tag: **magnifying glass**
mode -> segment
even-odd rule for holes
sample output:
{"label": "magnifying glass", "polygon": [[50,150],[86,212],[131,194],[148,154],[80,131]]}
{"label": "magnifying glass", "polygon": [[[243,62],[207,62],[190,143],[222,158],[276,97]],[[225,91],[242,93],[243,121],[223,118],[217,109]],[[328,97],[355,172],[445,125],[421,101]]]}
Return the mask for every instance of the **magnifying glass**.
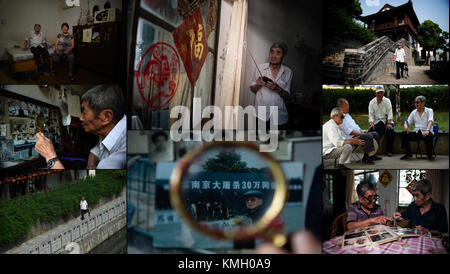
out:
{"label": "magnifying glass", "polygon": [[172,173],[170,181],[170,197],[172,206],[186,223],[202,234],[218,239],[226,240],[243,241],[259,238],[263,238],[270,241],[278,247],[283,247],[288,241],[288,237],[284,234],[279,216],[287,198],[287,187],[283,173],[280,167],[270,154],[259,152],[259,147],[253,143],[241,142],[217,142],[201,146],[185,155],[179,162]]}
{"label": "magnifying glass", "polygon": [[46,121],[44,116],[42,114],[38,114],[37,116],[36,114],[34,121],[35,127],[38,132],[43,132],[47,127]]}

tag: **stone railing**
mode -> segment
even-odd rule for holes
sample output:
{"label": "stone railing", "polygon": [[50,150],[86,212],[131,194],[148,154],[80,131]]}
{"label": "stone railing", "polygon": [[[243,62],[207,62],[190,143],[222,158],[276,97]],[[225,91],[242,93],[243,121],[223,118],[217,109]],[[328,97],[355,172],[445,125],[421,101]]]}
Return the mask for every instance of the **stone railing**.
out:
{"label": "stone railing", "polygon": [[90,234],[98,230],[99,230],[120,218],[126,218],[126,200],[123,194],[121,197],[108,204],[103,206],[98,209],[91,210],[91,217],[87,213],[85,216],[85,220],[82,221],[78,218],[62,228],[58,229],[58,228],[47,237],[36,237],[32,244],[27,243],[18,248],[13,251],[6,252],[6,253],[31,254],[54,254],[63,252],[64,248],[68,243],[81,241]]}
{"label": "stone railing", "polygon": [[394,42],[386,36],[379,38],[364,46],[357,49],[346,49],[345,52],[343,72],[344,81],[349,84],[358,84],[370,81],[370,80],[374,79],[385,72],[389,68],[392,63],[394,48]]}

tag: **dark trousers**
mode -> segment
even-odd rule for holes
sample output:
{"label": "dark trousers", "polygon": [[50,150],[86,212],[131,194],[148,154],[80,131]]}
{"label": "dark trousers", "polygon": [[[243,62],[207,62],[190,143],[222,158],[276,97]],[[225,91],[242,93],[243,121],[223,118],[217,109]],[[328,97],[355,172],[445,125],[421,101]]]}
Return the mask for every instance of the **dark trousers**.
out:
{"label": "dark trousers", "polygon": [[[403,77],[404,68],[404,64],[406,63],[402,62],[396,61],[396,78],[399,79],[400,79],[400,76]],[[401,75],[400,73],[401,71]]]}
{"label": "dark trousers", "polygon": [[84,214],[88,213],[88,210],[81,210],[81,220],[84,220]]}
{"label": "dark trousers", "polygon": [[386,152],[388,153],[392,153],[392,149],[394,138],[394,129],[387,129],[386,127],[387,125],[381,121],[379,121],[376,125],[375,123],[375,128],[371,128],[370,127],[369,132],[376,131],[378,134],[380,139],[385,133],[387,141],[386,144]]}
{"label": "dark trousers", "polygon": [[368,153],[373,151],[374,149],[374,145],[373,140],[376,140],[378,144],[379,142],[379,137],[377,132],[369,132],[359,135],[359,138],[365,142],[364,147],[364,157],[367,157]]}
{"label": "dark trousers", "polygon": [[[44,48],[39,46],[37,47],[31,47],[30,49],[34,56],[35,61],[39,72],[44,72],[42,71],[49,72],[49,54],[47,50],[47,49]],[[41,62],[41,58],[44,60],[42,64]]]}
{"label": "dark trousers", "polygon": [[66,57],[68,62],[68,70],[69,74],[71,74],[73,73],[74,61],[74,56],[72,52],[70,52],[67,54],[65,54],[61,51],[59,55],[57,54],[56,53],[53,57],[54,62],[59,65],[62,60]]}
{"label": "dark trousers", "polygon": [[407,154],[412,155],[410,146],[409,141],[415,141],[422,140],[425,142],[427,155],[429,157],[433,156],[432,147],[432,141],[434,136],[431,132],[425,137],[424,138],[420,129],[417,133],[412,131],[408,132],[410,133],[403,132],[401,137],[402,143],[402,148],[405,149]]}

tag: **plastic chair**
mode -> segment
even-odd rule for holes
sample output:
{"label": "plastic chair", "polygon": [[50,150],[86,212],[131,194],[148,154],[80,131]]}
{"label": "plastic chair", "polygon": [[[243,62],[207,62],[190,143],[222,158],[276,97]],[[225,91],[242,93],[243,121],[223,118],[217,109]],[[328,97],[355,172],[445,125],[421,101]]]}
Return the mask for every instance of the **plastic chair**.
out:
{"label": "plastic chair", "polygon": [[[439,127],[438,124],[434,124],[436,125],[433,125],[433,132],[434,136],[432,139],[432,153],[434,157],[436,157],[436,153],[435,150],[436,144],[437,144]],[[420,142],[423,140],[420,138],[418,138],[416,142],[417,142],[416,157],[417,158],[422,158],[422,152],[420,149]],[[420,157],[417,156],[420,154]]]}

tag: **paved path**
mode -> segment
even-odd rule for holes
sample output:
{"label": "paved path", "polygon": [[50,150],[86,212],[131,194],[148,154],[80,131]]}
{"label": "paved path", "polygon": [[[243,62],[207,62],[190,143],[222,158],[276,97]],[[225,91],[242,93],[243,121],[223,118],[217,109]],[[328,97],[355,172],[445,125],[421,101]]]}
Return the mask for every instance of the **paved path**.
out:
{"label": "paved path", "polygon": [[[73,219],[65,223],[47,231],[29,240],[17,247],[9,250],[4,253],[11,254],[22,254],[26,250],[37,245],[42,242],[50,238],[54,235],[58,235],[70,228],[82,223],[80,215],[79,217]],[[117,198],[99,207],[90,210],[92,217],[113,205],[113,204],[117,202]],[[120,197],[124,200],[125,196],[123,192]],[[88,214],[85,214],[85,220],[89,218]]]}
{"label": "paved path", "polygon": [[396,70],[392,67],[383,75],[365,84],[404,84],[402,85],[419,84],[421,85],[426,84],[437,84],[437,82],[429,77],[430,70],[430,66],[409,66],[409,77],[397,79],[395,78],[396,74]]}
{"label": "paved path", "polygon": [[[407,160],[399,160],[404,154],[395,154],[391,157],[384,155],[379,155],[383,160],[375,161],[375,165],[362,164],[354,159],[351,164],[346,164],[347,168],[359,170],[368,169],[449,169],[449,155],[437,155],[435,161],[430,161],[425,158],[415,158],[415,156]],[[324,160],[324,169],[334,169],[334,160]],[[358,152],[358,156],[362,158],[363,154]]]}

